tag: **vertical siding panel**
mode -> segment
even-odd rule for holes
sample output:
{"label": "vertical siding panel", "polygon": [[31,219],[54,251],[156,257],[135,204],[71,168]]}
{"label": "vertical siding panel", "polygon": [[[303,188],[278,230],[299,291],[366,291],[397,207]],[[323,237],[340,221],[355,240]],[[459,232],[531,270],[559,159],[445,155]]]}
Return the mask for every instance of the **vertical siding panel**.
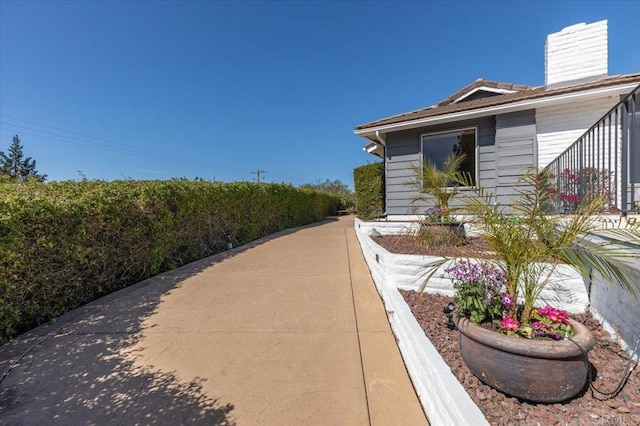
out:
{"label": "vertical siding panel", "polygon": [[511,206],[518,197],[517,191],[518,181],[523,174],[533,167],[537,166],[537,144],[535,118],[535,110],[530,110],[496,116],[496,170],[495,174],[496,186],[496,201],[505,206]]}

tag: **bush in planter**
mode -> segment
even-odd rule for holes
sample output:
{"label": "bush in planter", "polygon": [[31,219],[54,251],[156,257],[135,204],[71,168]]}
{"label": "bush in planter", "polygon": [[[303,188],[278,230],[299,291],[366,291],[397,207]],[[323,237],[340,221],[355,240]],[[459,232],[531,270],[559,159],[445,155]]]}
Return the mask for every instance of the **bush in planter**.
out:
{"label": "bush in planter", "polygon": [[[435,202],[435,206],[428,207],[423,214],[418,214],[420,222],[418,228],[410,234],[420,245],[434,247],[445,244],[464,245],[465,234],[461,223],[456,221],[451,214],[449,203],[459,192],[458,184],[455,179],[458,172],[465,159],[465,154],[451,154],[445,158],[441,168],[431,160],[426,158],[424,162],[412,166],[413,177],[409,183],[418,193],[411,203],[427,204]],[[413,209],[418,213],[418,208]]]}
{"label": "bush in planter", "polygon": [[[575,215],[568,217],[548,215],[551,202],[548,193],[548,177],[546,171],[538,173],[529,173],[523,176],[517,190],[521,197],[511,208],[511,214],[507,214],[504,208],[493,201],[493,195],[488,194],[480,188],[476,190],[479,196],[465,198],[465,211],[470,213],[490,247],[502,260],[502,267],[507,277],[506,292],[513,300],[522,299],[522,305],[513,304],[506,312],[525,326],[530,326],[534,306],[541,292],[559,263],[565,263],[573,266],[586,276],[594,269],[608,279],[617,279],[637,298],[633,287],[625,274],[638,275],[624,263],[630,254],[613,243],[608,241],[598,243],[585,240],[586,235],[598,228],[593,216],[601,209],[604,199],[599,197],[580,207]],[[640,240],[640,228],[636,225],[616,230],[625,239]],[[457,178],[462,184],[468,184],[468,180],[461,174]]]}
{"label": "bush in planter", "polygon": [[410,183],[417,191],[420,194],[412,200],[413,203],[422,202],[435,202],[435,208],[428,209],[426,213],[426,218],[431,220],[439,218],[441,222],[451,222],[449,203],[459,192],[459,182],[455,179],[465,159],[465,155],[453,153],[446,157],[440,169],[436,163],[429,159],[425,159],[421,164],[412,165],[413,178]]}
{"label": "bush in planter", "polygon": [[[614,278],[637,297],[628,276],[638,275],[637,271],[628,268],[624,258],[632,255],[612,243],[587,241],[585,237],[597,227],[592,217],[601,207],[604,200],[597,197],[579,209],[576,215],[569,218],[548,215],[549,198],[546,172],[524,175],[519,189],[520,201],[510,208],[515,216],[507,215],[504,208],[493,202],[493,196],[477,188],[479,197],[465,199],[466,213],[472,214],[481,234],[486,238],[491,249],[499,255],[506,280],[500,288],[480,282],[472,274],[462,273],[456,277],[458,311],[462,355],[471,370],[484,382],[513,396],[541,402],[556,402],[575,396],[586,383],[588,372],[584,358],[593,345],[593,338],[583,326],[567,319],[566,314],[551,307],[536,309],[536,301],[560,261],[574,266],[586,277],[593,270],[610,279]],[[571,341],[526,343],[526,339],[512,339],[516,337],[530,338],[545,335],[555,338],[570,337],[575,333]],[[624,239],[640,240],[640,228],[636,225],[616,230]],[[473,325],[492,322],[503,334],[488,331]],[[462,184],[470,183],[465,176],[459,175],[455,178]],[[456,264],[448,272],[456,274],[463,265]],[[434,265],[429,277],[448,259],[444,259],[441,263]],[[496,308],[496,297],[500,297],[501,304]],[[489,297],[489,291],[495,292]]]}

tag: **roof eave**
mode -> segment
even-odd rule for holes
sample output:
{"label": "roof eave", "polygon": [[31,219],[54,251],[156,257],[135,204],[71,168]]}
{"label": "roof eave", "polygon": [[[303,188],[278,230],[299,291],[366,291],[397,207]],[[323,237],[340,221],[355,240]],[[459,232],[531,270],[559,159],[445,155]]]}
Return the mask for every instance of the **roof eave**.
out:
{"label": "roof eave", "polygon": [[558,95],[524,100],[506,104],[487,107],[434,116],[377,126],[354,130],[354,134],[364,137],[377,133],[386,133],[420,127],[482,117],[485,116],[519,111],[580,100],[586,100],[596,98],[607,95],[620,94],[627,92],[638,86],[638,82],[630,83]]}

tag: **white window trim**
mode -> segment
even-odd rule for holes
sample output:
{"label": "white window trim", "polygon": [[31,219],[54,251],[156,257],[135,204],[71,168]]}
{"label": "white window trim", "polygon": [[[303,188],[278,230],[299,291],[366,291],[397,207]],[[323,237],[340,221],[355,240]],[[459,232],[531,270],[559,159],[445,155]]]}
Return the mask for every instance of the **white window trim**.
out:
{"label": "white window trim", "polygon": [[454,128],[450,129],[441,131],[422,133],[420,135],[420,167],[422,168],[424,164],[424,137],[436,136],[437,135],[462,132],[470,130],[474,130],[475,140],[474,154],[475,158],[475,175],[474,177],[476,185],[473,187],[461,187],[458,189],[463,190],[466,188],[470,188],[472,189],[479,186],[479,139],[479,126],[471,126],[469,127]]}

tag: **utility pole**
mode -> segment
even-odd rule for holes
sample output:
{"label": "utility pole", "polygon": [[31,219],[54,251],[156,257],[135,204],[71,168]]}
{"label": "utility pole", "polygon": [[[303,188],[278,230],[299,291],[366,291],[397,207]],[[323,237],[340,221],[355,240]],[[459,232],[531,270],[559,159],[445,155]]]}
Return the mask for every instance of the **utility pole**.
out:
{"label": "utility pole", "polygon": [[266,172],[263,170],[258,169],[258,170],[251,173],[257,175],[256,180],[257,183],[261,182],[261,174],[263,174]]}

